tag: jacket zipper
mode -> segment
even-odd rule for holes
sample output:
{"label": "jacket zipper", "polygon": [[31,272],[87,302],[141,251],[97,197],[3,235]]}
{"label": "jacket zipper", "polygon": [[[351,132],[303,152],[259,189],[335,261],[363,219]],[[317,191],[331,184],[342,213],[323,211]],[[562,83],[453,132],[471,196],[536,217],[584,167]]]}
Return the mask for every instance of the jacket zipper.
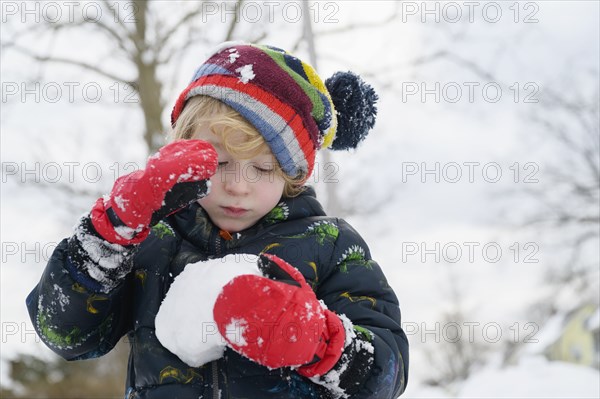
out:
{"label": "jacket zipper", "polygon": [[212,373],[213,385],[213,399],[219,399],[220,397],[219,391],[218,374],[218,370],[217,361],[213,361],[211,364]]}
{"label": "jacket zipper", "polygon": [[218,233],[215,228],[215,230],[210,233],[209,241],[209,254],[213,255],[217,257],[220,256],[221,252],[221,238]]}
{"label": "jacket zipper", "polygon": [[[218,364],[218,360],[216,360],[211,363],[212,376],[213,382],[213,399],[220,399],[221,397],[219,390]],[[218,257],[221,253],[221,237],[216,231],[211,234],[214,234],[213,237],[214,247],[214,254]]]}
{"label": "jacket zipper", "polygon": [[217,234],[216,239],[215,254],[218,256],[220,256],[221,252],[221,238]]}

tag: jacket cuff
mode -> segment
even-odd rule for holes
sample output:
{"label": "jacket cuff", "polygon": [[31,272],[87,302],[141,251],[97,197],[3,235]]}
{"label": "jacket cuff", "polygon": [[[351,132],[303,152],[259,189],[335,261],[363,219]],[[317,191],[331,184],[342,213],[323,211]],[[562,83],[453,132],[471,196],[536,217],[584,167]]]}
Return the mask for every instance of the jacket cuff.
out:
{"label": "jacket cuff", "polygon": [[79,283],[89,290],[96,292],[102,292],[107,293],[114,289],[131,270],[133,266],[132,258],[137,249],[137,245],[125,246],[108,242],[99,235],[94,228],[89,214],[85,214],[79,221],[74,230],[74,235],[68,239],[68,260],[66,264],[72,277]]}
{"label": "jacket cuff", "polygon": [[350,320],[344,315],[339,315],[345,329],[346,337],[342,354],[339,360],[333,368],[328,372],[321,376],[311,378],[309,379],[315,383],[323,386],[329,390],[334,398],[347,398],[359,391],[367,379],[374,362],[374,347],[371,342],[374,339],[372,333],[366,329],[358,326],[354,326]]}

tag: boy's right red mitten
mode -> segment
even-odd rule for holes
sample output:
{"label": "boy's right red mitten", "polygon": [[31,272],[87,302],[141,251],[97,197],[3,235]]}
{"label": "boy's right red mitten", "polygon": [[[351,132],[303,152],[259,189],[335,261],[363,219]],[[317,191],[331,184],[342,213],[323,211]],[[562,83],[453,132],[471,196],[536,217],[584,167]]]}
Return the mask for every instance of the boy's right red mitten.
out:
{"label": "boy's right red mitten", "polygon": [[199,140],[179,140],[162,147],[157,153],[149,158],[145,169],[128,174],[117,179],[109,196],[97,200],[91,212],[91,221],[96,231],[107,241],[122,245],[129,245],[142,242],[149,233],[150,227],[172,213],[207,195],[209,188],[209,178],[216,172],[218,157],[214,149],[209,143]]}

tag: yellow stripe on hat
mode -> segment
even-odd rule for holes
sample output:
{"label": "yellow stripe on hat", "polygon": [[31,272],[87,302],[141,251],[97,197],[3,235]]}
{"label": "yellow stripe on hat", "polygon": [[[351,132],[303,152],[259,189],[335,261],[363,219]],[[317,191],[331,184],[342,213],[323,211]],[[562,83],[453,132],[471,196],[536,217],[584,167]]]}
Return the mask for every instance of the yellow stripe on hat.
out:
{"label": "yellow stripe on hat", "polygon": [[329,128],[325,131],[322,139],[321,148],[328,148],[331,144],[335,138],[337,127],[337,120],[336,111],[333,102],[329,93],[325,85],[312,66],[306,63],[302,62],[303,69],[311,85],[313,85],[320,92],[326,97],[330,105],[331,111],[331,122]]}

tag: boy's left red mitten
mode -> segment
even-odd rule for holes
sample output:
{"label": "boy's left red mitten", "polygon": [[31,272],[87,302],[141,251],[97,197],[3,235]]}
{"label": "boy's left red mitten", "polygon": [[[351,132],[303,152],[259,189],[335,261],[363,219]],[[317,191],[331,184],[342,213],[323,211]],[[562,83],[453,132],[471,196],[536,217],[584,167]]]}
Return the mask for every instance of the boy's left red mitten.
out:
{"label": "boy's left red mitten", "polygon": [[322,375],[332,369],[342,354],[345,340],[345,331],[341,320],[336,314],[324,307],[299,271],[277,256],[263,253],[258,260],[259,269],[269,278],[252,275],[242,275],[234,278],[225,286],[215,302],[213,313],[220,332],[233,350],[266,367],[275,368],[290,366],[298,367],[297,372],[307,377]]}

